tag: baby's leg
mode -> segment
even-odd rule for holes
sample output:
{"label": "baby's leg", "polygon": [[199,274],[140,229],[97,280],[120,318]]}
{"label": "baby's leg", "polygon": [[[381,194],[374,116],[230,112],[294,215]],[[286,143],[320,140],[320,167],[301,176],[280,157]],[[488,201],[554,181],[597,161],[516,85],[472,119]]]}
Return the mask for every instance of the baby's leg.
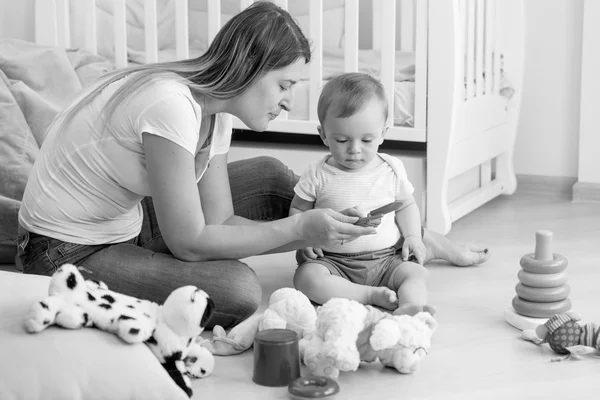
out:
{"label": "baby's leg", "polygon": [[396,309],[397,305],[396,293],[387,287],[374,287],[354,283],[340,276],[332,275],[328,268],[319,263],[313,263],[307,262],[299,267],[296,271],[293,280],[295,288],[301,291],[312,301],[319,304],[323,304],[334,297],[354,300],[366,305],[376,305],[384,308],[390,310]]}
{"label": "baby's leg", "polygon": [[428,304],[428,278],[429,272],[422,265],[412,262],[405,262],[398,266],[390,278],[391,287],[397,288],[398,300],[398,307],[393,313],[397,315],[405,314],[414,315],[419,312],[423,311],[427,311],[434,315],[436,309]]}

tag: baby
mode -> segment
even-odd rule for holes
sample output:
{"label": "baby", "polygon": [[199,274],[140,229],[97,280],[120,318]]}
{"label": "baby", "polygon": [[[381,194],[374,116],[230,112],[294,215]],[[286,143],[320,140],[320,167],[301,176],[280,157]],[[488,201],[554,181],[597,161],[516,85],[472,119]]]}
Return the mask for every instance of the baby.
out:
{"label": "baby", "polygon": [[299,264],[294,276],[294,286],[314,302],[321,304],[334,297],[346,298],[392,310],[397,314],[415,314],[421,311],[435,312],[434,307],[428,305],[427,271],[422,265],[426,256],[420,212],[413,196],[414,189],[408,178],[402,162],[396,158],[378,151],[387,130],[388,104],[383,86],[377,79],[363,73],[345,73],[331,80],[324,87],[318,102],[319,135],[331,153],[307,169],[295,187],[295,195],[290,208],[291,215],[315,208],[329,208],[339,211],[355,208],[359,212],[364,213],[395,201],[402,203],[398,209],[382,216],[375,235],[367,235],[326,248],[306,248],[296,253]]}

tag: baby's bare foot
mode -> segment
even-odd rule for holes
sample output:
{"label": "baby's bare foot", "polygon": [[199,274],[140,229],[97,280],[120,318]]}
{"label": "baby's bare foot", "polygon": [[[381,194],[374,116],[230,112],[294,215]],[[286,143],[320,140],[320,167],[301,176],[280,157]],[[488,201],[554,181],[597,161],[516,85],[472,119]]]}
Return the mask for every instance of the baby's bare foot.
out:
{"label": "baby's bare foot", "polygon": [[431,316],[435,315],[436,311],[436,307],[429,305],[424,305],[422,311],[430,313]]}
{"label": "baby's bare foot", "polygon": [[396,293],[392,290],[386,287],[371,287],[369,296],[370,304],[378,306],[388,310],[392,310],[396,309],[397,305],[397,297]]}
{"label": "baby's bare foot", "polygon": [[428,312],[433,316],[436,312],[436,307],[429,305],[425,305],[423,306],[407,303],[400,306],[395,310],[394,309],[393,315],[408,315],[413,316],[420,312]]}
{"label": "baby's bare foot", "polygon": [[422,311],[424,307],[420,305],[406,303],[398,307],[393,311],[393,315],[408,315],[413,316]]}

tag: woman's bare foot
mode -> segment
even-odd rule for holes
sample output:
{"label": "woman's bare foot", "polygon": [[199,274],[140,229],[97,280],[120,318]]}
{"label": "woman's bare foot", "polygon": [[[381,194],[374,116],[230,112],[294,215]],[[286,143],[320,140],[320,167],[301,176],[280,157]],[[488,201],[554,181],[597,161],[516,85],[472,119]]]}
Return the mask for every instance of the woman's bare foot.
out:
{"label": "woman's bare foot", "polygon": [[490,258],[491,253],[487,247],[476,243],[468,243],[454,244],[446,237],[432,231],[426,229],[423,241],[427,249],[427,253],[425,263],[434,259],[442,259],[452,263],[457,266],[470,266],[483,263]]}
{"label": "woman's bare foot", "polygon": [[483,263],[488,260],[491,255],[489,249],[482,245],[474,243],[469,243],[465,244],[460,244],[454,245],[452,249],[449,252],[446,259],[457,266],[470,266]]}
{"label": "woman's bare foot", "polygon": [[370,287],[369,299],[369,303],[383,308],[389,310],[393,310],[397,308],[397,297],[396,293],[392,290],[386,287]]}

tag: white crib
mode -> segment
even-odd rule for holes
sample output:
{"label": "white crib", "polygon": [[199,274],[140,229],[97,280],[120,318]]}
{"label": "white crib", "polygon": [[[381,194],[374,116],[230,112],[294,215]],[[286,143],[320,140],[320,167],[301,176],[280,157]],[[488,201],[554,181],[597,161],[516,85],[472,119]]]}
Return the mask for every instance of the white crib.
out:
{"label": "white crib", "polygon": [[[385,140],[423,144],[426,149],[425,222],[427,227],[444,234],[450,231],[451,223],[500,194],[511,194],[517,189],[513,168],[513,152],[520,106],[524,55],[524,21],[522,0],[367,0],[299,0],[274,1],[290,11],[306,8],[297,19],[314,46],[308,77],[297,88],[297,110],[281,115],[269,125],[271,131],[313,135],[317,134],[317,100],[324,80],[343,71],[366,71],[378,75],[389,96],[391,126]],[[111,58],[118,69],[131,64],[192,57],[204,50],[226,19],[250,4],[253,0],[35,0],[36,39],[37,43],[66,47],[83,47]],[[372,16],[372,32],[363,32],[359,27],[366,25],[359,15],[365,11],[365,3]],[[131,15],[137,10],[140,14],[140,26],[132,28]],[[358,44],[366,35],[372,44],[366,49]],[[193,32],[197,25],[206,26],[204,33]],[[240,129],[247,128],[237,119],[233,127]],[[205,24],[199,23],[196,17],[204,18]]]}

